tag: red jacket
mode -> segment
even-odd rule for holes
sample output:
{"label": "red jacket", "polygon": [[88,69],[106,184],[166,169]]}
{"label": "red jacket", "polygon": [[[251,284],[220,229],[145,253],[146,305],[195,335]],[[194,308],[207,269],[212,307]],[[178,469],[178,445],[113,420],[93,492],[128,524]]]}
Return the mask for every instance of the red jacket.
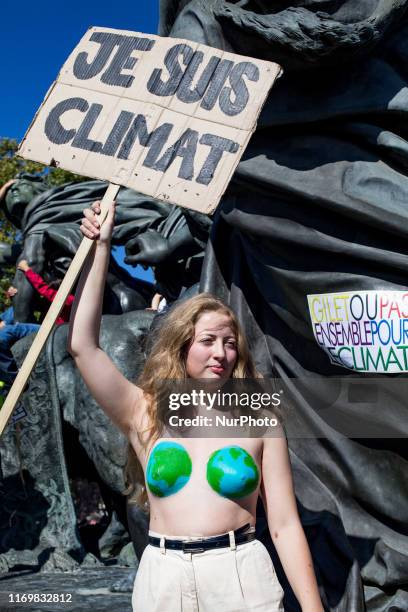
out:
{"label": "red jacket", "polygon": [[[29,268],[25,273],[27,279],[40,295],[46,298],[49,302],[53,301],[58,291],[50,287],[49,287],[41,276]],[[61,324],[69,321],[71,308],[74,299],[74,295],[69,295],[56,321],[56,324]]]}

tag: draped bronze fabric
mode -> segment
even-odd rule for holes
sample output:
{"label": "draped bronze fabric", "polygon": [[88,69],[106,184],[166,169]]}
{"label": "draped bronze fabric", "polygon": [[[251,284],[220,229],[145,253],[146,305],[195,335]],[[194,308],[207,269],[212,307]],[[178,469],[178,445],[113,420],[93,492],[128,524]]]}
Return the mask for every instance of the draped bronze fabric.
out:
{"label": "draped bronze fabric", "polygon": [[[352,0],[301,0],[294,2],[200,0],[184,1],[161,0],[161,33],[193,40],[280,63],[285,71],[270,93],[256,130],[216,215],[201,278],[201,288],[222,296],[235,308],[245,326],[260,370],[266,375],[278,374],[285,377],[353,376],[357,373],[333,363],[315,340],[306,295],[342,292],[406,290],[408,286],[408,164],[407,121],[408,29],[406,1]],[[393,422],[393,438],[347,438],[334,428],[320,430],[321,439],[289,439],[299,506],[328,610],[347,612],[360,610],[400,612],[408,610],[408,517],[407,418]],[[399,416],[405,399],[391,394],[385,405],[371,406],[380,432],[398,404]],[[355,415],[362,427],[371,420],[366,406],[357,403]],[[313,405],[305,394],[299,401],[297,409],[315,418]],[[298,610],[287,588],[286,610]]]}

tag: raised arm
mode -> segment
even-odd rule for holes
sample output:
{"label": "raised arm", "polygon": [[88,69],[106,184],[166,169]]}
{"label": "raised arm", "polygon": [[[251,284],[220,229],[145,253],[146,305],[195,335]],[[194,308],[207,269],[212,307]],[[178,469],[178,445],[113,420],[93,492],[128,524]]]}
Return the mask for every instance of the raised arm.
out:
{"label": "raised arm", "polygon": [[81,229],[83,235],[95,240],[95,245],[86,262],[80,278],[71,314],[68,345],[68,349],[93,397],[117,426],[128,436],[133,429],[138,412],[144,403],[142,390],[127,380],[99,346],[99,338],[104,288],[110,253],[110,243],[114,222],[115,206],[112,204],[105,222],[100,229],[97,216],[100,212],[99,202],[95,202],[90,209],[85,209]]}
{"label": "raised arm", "polygon": [[264,503],[270,534],[287,577],[296,596],[303,612],[324,612],[319,594],[309,547],[298,515],[293,486],[290,462],[287,447],[286,439],[283,433],[281,437],[264,439],[264,445],[262,467],[263,478],[261,492]]}

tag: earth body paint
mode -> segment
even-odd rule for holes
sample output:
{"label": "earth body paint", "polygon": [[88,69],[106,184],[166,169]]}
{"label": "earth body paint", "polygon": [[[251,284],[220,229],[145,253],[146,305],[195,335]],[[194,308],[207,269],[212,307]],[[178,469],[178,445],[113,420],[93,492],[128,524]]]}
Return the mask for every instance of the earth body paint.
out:
{"label": "earth body paint", "polygon": [[192,463],[189,455],[182,445],[174,442],[167,442],[163,441],[156,445],[151,452],[147,465],[146,472],[146,482],[148,487],[152,494],[158,497],[166,497],[176,493],[185,486],[190,477],[192,469]]}
{"label": "earth body paint", "polygon": [[259,480],[259,471],[257,466],[251,455],[247,451],[240,447],[236,446],[228,446],[214,452],[210,457],[207,464],[207,480],[213,490],[224,497],[235,499],[244,497],[252,493],[256,490]]}

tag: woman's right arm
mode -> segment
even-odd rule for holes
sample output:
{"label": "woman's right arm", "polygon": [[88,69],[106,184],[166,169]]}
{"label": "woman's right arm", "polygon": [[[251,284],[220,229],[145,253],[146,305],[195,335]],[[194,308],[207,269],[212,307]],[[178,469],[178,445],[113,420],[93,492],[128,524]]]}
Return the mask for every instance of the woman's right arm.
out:
{"label": "woman's right arm", "polygon": [[100,347],[99,338],[104,289],[110,254],[110,243],[114,222],[114,204],[111,205],[106,221],[100,229],[97,217],[100,211],[99,202],[95,202],[90,209],[85,209],[81,229],[84,235],[96,241],[93,251],[89,254],[81,274],[71,313],[68,348],[91,394],[116,425],[128,436],[134,427],[136,414],[144,403],[142,390],[126,379]]}

